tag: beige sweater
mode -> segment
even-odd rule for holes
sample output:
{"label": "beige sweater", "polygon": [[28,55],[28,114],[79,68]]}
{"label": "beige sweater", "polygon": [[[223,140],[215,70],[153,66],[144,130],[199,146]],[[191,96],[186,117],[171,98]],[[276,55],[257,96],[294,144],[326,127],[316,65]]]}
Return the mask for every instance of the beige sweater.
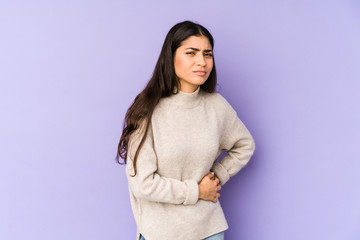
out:
{"label": "beige sweater", "polygon": [[[135,152],[143,134],[144,126],[130,137],[126,170],[131,204],[137,227],[136,239],[139,239],[140,232],[147,240],[199,240],[228,229],[228,225],[219,201],[215,203],[198,199],[199,193],[198,185],[203,177],[212,170],[219,178],[222,186],[243,167],[247,164],[255,149],[253,138],[247,129],[238,117],[236,112],[220,93],[207,93],[199,87],[195,92],[191,93],[180,92],[167,98],[162,98],[156,107],[151,119],[151,124],[144,144],[137,159],[137,175],[133,177],[128,176],[134,174],[133,163]],[[215,161],[223,149],[229,153],[219,162]]]}

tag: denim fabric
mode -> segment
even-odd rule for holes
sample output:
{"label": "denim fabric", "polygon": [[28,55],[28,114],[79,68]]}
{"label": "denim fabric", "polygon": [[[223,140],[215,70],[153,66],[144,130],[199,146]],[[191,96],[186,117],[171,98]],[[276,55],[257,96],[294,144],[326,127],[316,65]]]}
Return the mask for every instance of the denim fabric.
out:
{"label": "denim fabric", "polygon": [[220,232],[211,236],[208,237],[202,240],[224,240],[224,231],[223,231],[221,232]]}
{"label": "denim fabric", "polygon": [[[210,236],[206,238],[201,240],[224,240],[224,231],[223,231],[221,232],[220,232],[211,236]],[[140,233],[140,239],[138,240],[146,240]]]}

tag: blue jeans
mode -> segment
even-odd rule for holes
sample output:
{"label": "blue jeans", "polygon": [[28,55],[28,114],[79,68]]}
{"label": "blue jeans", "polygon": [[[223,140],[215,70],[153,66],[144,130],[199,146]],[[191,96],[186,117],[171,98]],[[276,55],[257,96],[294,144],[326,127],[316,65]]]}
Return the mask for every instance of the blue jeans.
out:
{"label": "blue jeans", "polygon": [[[206,238],[201,240],[224,240],[224,231],[223,231],[221,232],[220,232],[211,236],[210,236]],[[141,234],[140,235],[140,240],[146,240]]]}

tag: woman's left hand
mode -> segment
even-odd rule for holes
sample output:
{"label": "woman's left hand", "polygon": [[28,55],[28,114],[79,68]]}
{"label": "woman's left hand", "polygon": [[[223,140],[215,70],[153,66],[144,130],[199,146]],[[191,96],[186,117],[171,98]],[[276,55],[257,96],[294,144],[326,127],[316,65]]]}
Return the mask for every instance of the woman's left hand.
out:
{"label": "woman's left hand", "polygon": [[214,172],[214,176],[210,179],[212,180],[216,180],[217,179],[219,183],[217,184],[220,185],[220,181],[218,177],[217,177],[215,173]]}

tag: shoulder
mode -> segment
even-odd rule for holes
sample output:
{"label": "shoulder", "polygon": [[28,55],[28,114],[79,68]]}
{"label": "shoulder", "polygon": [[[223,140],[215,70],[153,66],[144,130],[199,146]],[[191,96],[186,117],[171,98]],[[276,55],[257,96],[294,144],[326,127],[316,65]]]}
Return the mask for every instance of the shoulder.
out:
{"label": "shoulder", "polygon": [[227,100],[221,93],[217,92],[211,93],[203,92],[203,95],[206,103],[213,106],[214,107],[218,110],[224,113],[234,112],[235,111],[231,105]]}
{"label": "shoulder", "polygon": [[152,131],[151,122],[149,125],[148,129],[146,129],[147,127],[148,121],[144,118],[145,119],[141,119],[138,123],[138,128],[133,131],[130,135],[128,145],[129,151],[131,154],[131,156],[134,156],[135,154],[136,149],[139,147],[142,140],[145,134],[146,134],[145,141],[147,141],[151,140],[152,135]]}

